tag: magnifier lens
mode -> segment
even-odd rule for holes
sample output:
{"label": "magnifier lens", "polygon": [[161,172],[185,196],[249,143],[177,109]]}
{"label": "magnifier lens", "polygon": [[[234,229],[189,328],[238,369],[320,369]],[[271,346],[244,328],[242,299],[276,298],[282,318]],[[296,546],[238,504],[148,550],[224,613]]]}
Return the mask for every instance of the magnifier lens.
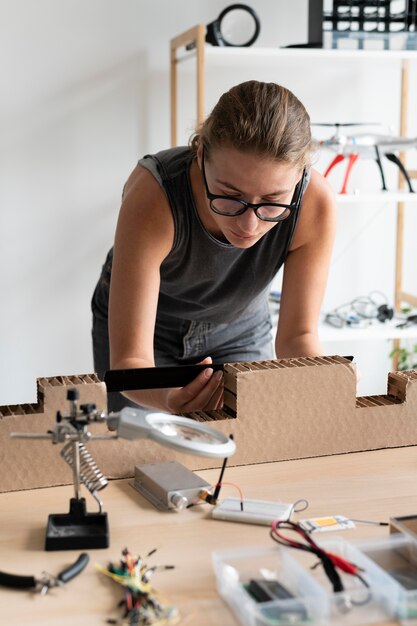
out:
{"label": "magnifier lens", "polygon": [[242,46],[251,40],[255,33],[256,29],[256,24],[252,15],[243,9],[234,9],[226,14],[221,21],[220,27],[220,31],[223,38],[227,43],[233,46]]}
{"label": "magnifier lens", "polygon": [[217,438],[206,432],[202,432],[183,424],[177,424],[170,420],[164,421],[159,421],[152,424],[153,428],[168,437],[176,437],[185,440],[203,442],[211,444],[218,444],[219,442]]}

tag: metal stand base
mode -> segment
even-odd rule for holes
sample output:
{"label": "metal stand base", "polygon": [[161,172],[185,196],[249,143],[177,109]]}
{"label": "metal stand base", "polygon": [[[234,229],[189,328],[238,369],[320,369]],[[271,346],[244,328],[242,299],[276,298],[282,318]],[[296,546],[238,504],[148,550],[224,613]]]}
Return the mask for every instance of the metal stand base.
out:
{"label": "metal stand base", "polygon": [[87,513],[86,506],[84,498],[70,498],[70,509],[68,514],[50,514],[48,517],[48,523],[45,542],[45,550],[49,551],[58,550],[87,549],[97,549],[109,547],[109,534],[107,513]]}

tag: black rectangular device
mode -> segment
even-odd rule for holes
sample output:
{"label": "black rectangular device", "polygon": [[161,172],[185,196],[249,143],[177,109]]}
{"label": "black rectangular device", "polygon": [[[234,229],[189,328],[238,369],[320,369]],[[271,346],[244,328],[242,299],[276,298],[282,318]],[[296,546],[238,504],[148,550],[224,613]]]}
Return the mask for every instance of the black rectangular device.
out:
{"label": "black rectangular device", "polygon": [[[215,371],[223,371],[225,364],[191,364],[193,365],[161,366],[146,368],[114,369],[105,371],[104,380],[108,392],[119,392],[131,390],[156,389],[175,387],[182,387],[188,384],[198,376],[204,369],[211,368]],[[346,356],[342,358],[352,361],[354,356]]]}
{"label": "black rectangular device", "polygon": [[108,392],[120,392],[130,390],[153,389],[161,388],[180,387],[185,386],[198,376],[199,373],[208,368],[223,371],[223,364],[197,364],[195,365],[188,365],[142,368],[120,369],[109,370],[105,372],[104,380]]}

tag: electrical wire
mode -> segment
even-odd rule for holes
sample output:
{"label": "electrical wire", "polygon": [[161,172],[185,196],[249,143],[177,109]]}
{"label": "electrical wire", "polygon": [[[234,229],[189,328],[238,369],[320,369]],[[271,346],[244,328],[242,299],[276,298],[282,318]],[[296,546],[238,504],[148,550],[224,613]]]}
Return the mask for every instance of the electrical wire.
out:
{"label": "electrical wire", "polygon": [[[281,521],[277,520],[272,523],[270,531],[271,538],[276,542],[284,546],[312,553],[319,559],[319,563],[313,567],[322,564],[325,573],[332,585],[335,593],[344,591],[344,586],[339,571],[357,578],[368,590],[368,594],[364,601],[358,601],[350,599],[351,605],[362,605],[367,603],[371,597],[371,593],[369,590],[369,585],[361,573],[363,569],[337,554],[327,551],[322,548],[311,538],[310,534],[306,531],[297,523],[289,521]],[[290,538],[282,534],[281,530],[286,530],[294,532],[301,536],[305,543]]]}
{"label": "electrical wire", "polygon": [[[160,600],[159,595],[149,582],[151,575],[158,570],[174,569],[173,565],[157,565],[149,567],[141,556],[135,556],[126,547],[122,552],[122,557],[118,563],[110,563],[107,568],[97,565],[96,566],[99,571],[123,587],[123,598],[118,605],[124,611],[121,619],[108,618],[107,624],[125,624],[131,626],[172,626],[180,621],[180,617],[176,607],[165,607]],[[148,556],[152,555],[156,550],[149,551]]]}
{"label": "electrical wire", "polygon": [[389,522],[385,522],[369,520],[356,519],[352,518],[347,518],[351,521],[357,523],[367,524],[383,526],[388,526],[390,525]]}
{"label": "electrical wire", "polygon": [[[291,520],[292,515],[298,513],[305,511],[309,506],[309,502],[306,498],[302,498],[297,500],[296,500],[293,504],[290,510],[287,520],[283,520],[283,521],[287,521]],[[296,506],[302,503],[304,504],[304,506],[296,508]]]}
{"label": "electrical wire", "polygon": [[[238,484],[231,482],[227,481],[223,481],[215,484],[200,493],[199,500],[203,500],[203,501],[213,505],[217,504],[217,499],[219,492],[219,488],[225,485],[232,486],[237,489],[239,494],[241,511],[243,511],[244,501],[243,491]],[[213,490],[217,491],[217,497],[214,497],[214,493],[210,493]],[[198,501],[197,502],[192,504],[196,504]]]}

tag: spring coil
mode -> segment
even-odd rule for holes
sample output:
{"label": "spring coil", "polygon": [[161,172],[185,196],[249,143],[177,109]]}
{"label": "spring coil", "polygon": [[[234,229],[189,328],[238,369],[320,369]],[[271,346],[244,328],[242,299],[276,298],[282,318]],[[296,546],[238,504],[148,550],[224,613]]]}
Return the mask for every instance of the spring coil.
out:
{"label": "spring coil", "polygon": [[[80,460],[80,474],[79,478],[81,483],[85,485],[89,492],[94,496],[95,492],[107,487],[108,482],[84,444],[80,441],[78,444]],[[62,449],[60,454],[72,469],[74,464],[73,447],[72,442],[68,442]]]}

